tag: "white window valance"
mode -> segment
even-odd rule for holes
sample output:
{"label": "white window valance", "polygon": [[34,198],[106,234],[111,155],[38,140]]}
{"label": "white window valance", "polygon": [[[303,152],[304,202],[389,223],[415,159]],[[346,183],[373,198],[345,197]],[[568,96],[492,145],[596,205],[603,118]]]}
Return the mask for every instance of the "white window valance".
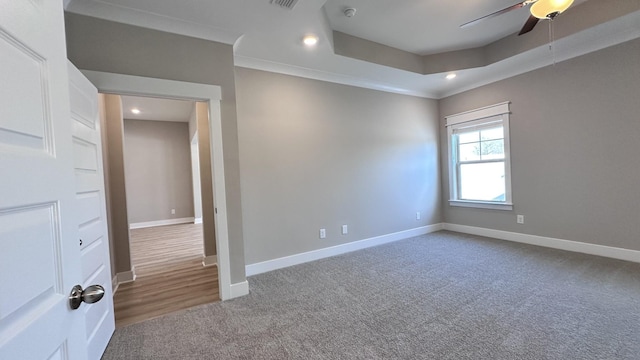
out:
{"label": "white window valance", "polygon": [[449,126],[471,121],[475,121],[477,120],[500,115],[510,113],[509,107],[510,101],[504,102],[465,112],[447,116],[445,117],[446,121],[446,126]]}

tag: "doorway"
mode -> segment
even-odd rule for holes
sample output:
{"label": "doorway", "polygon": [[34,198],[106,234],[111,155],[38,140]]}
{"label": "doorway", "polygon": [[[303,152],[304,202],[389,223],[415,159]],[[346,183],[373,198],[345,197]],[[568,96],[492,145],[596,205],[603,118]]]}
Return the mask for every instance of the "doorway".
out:
{"label": "doorway", "polygon": [[[231,282],[231,266],[229,252],[229,239],[223,147],[222,124],[220,110],[221,90],[219,86],[160,79],[87,70],[81,72],[103,93],[115,93],[138,96],[147,96],[165,98],[187,99],[206,102],[209,108],[209,126],[211,145],[210,149],[214,179],[213,184],[215,195],[216,255],[216,261],[218,268],[219,292],[221,300],[225,300],[249,294],[248,282],[244,279],[233,284]],[[122,278],[133,277],[126,273],[128,264],[119,263],[116,269],[118,273],[118,282],[123,272]]]}
{"label": "doorway", "polygon": [[[123,149],[125,173],[126,204],[129,227],[131,263],[137,277],[153,274],[177,263],[196,258],[204,259],[204,239],[200,182],[200,163],[199,154],[192,150],[192,144],[198,147],[196,103],[192,101],[131,96],[120,96],[123,116]],[[206,175],[210,177],[211,167],[205,165]],[[207,199],[207,205],[212,206],[212,199]]]}
{"label": "doorway", "polygon": [[[214,204],[209,138],[208,104],[200,102],[124,95],[101,95],[103,106],[103,125],[106,131],[105,145],[109,158],[105,161],[113,172],[107,176],[107,183],[124,185],[121,189],[109,191],[111,215],[117,212],[128,231],[122,232],[128,239],[128,251],[113,254],[122,260],[129,260],[128,266],[135,275],[130,281],[119,284],[114,299],[116,325],[121,326],[148,319],[192,306],[219,300],[216,263],[207,263],[206,258],[215,257],[215,227],[213,214]],[[203,150],[193,151],[192,145]]]}
{"label": "doorway", "polygon": [[[108,94],[115,93],[129,95],[184,99],[204,102],[209,105],[209,134],[211,141],[210,155],[213,172],[213,189],[215,193],[215,209],[209,209],[214,213],[216,236],[215,240],[216,256],[212,258],[205,258],[205,264],[217,263],[217,273],[219,294],[221,301],[245,295],[249,293],[248,282],[244,279],[231,284],[231,265],[229,255],[229,240],[223,147],[222,128],[220,109],[221,90],[218,86],[135,76],[84,70],[83,74],[97,87],[100,92]],[[128,260],[129,248],[128,241],[122,244],[122,238],[128,239],[128,233],[121,236],[115,231],[111,231],[115,237],[113,253],[126,252],[127,257],[120,257],[114,266],[117,273],[113,284],[134,280],[135,276]],[[119,227],[128,232],[127,225]]]}

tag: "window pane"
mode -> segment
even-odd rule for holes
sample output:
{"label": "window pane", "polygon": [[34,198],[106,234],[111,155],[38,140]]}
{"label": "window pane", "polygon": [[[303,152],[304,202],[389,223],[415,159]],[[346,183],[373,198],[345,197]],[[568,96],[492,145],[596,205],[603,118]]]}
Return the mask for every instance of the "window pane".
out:
{"label": "window pane", "polygon": [[483,141],[481,144],[481,154],[483,160],[496,159],[504,159],[504,139],[498,140]]}
{"label": "window pane", "polygon": [[480,160],[480,143],[476,142],[477,143],[461,144],[459,147],[459,161],[471,161]]}
{"label": "window pane", "polygon": [[480,139],[480,133],[479,131],[476,131],[472,132],[460,133],[458,136],[458,142],[461,144],[465,143],[478,142]]}
{"label": "window pane", "polygon": [[499,201],[505,201],[505,170],[504,162],[491,162],[493,163],[470,164],[460,164],[460,198],[464,200]]}
{"label": "window pane", "polygon": [[500,127],[494,128],[485,129],[481,131],[481,140],[487,140],[502,139],[504,136],[503,128],[501,125]]}

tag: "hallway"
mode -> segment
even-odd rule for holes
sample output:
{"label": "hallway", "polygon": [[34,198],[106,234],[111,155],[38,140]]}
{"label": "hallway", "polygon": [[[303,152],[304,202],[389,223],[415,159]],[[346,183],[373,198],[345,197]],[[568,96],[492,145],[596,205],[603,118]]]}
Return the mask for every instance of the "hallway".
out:
{"label": "hallway", "polygon": [[131,230],[131,254],[137,277],[134,282],[121,284],[114,297],[116,328],[139,322],[198,305],[219,301],[217,266],[202,267],[203,252],[202,247],[202,224],[182,224]]}

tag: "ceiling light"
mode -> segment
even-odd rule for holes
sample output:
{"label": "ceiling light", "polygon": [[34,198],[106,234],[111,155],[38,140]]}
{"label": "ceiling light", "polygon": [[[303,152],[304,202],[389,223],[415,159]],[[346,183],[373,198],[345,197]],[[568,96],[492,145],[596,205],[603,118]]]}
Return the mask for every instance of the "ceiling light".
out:
{"label": "ceiling light", "polygon": [[539,0],[531,6],[530,11],[532,15],[540,19],[552,19],[556,16],[564,11],[571,6],[574,0]]}
{"label": "ceiling light", "polygon": [[303,39],[304,44],[308,46],[311,46],[316,45],[318,41],[318,37],[314,35],[306,35]]}
{"label": "ceiling light", "polygon": [[446,74],[446,79],[450,80],[453,79],[457,76],[455,73],[451,73],[447,75]]}
{"label": "ceiling light", "polygon": [[133,114],[137,114],[136,115],[141,113],[142,112],[138,109],[136,108],[132,108],[134,109],[131,109],[131,111]]}

